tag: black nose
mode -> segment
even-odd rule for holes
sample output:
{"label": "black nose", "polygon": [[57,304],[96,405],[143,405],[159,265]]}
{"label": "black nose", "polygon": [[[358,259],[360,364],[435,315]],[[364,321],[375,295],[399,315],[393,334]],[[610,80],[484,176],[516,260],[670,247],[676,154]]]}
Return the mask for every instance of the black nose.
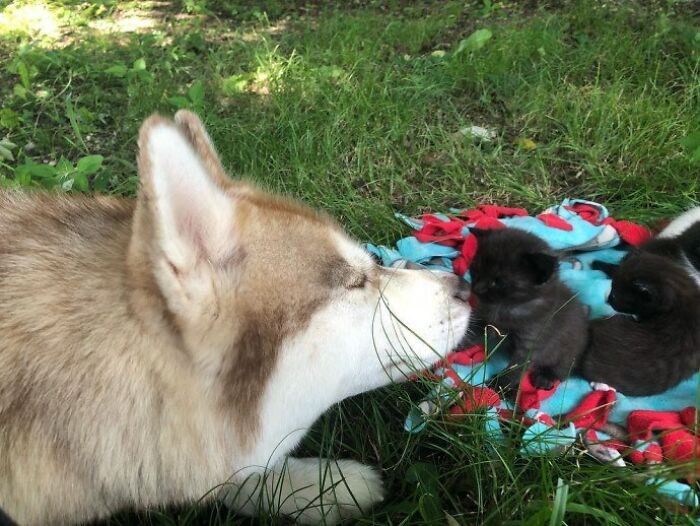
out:
{"label": "black nose", "polygon": [[452,296],[463,301],[468,301],[470,297],[471,289],[470,285],[466,280],[460,279],[456,286],[454,292]]}

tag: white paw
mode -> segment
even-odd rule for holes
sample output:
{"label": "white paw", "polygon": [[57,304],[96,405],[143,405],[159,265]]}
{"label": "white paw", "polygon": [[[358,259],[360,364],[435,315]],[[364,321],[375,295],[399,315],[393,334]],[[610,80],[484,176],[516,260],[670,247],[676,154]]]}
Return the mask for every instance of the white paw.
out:
{"label": "white paw", "polygon": [[319,524],[334,525],[345,519],[357,517],[367,512],[375,505],[384,499],[383,485],[379,474],[371,467],[351,460],[325,461],[319,465],[319,459],[288,459],[296,461],[290,468],[290,495],[298,512],[292,515],[299,524]]}

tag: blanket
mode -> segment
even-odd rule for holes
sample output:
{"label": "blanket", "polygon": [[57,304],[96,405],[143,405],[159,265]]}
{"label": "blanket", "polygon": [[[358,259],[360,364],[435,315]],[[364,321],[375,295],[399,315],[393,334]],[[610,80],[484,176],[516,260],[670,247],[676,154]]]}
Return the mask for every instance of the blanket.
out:
{"label": "blanket", "polygon": [[[495,344],[470,347],[451,354],[431,372],[437,384],[424,400],[410,412],[405,421],[406,432],[417,433],[422,431],[430,417],[445,412],[454,417],[485,411],[484,430],[495,443],[516,443],[522,455],[539,455],[569,450],[578,441],[597,459],[619,466],[627,464],[695,463],[700,455],[697,420],[700,372],[661,394],[642,397],[627,396],[604,384],[590,383],[580,377],[570,377],[546,391],[534,388],[527,372],[523,377],[514,402],[504,399],[488,385],[489,381],[508,366],[508,357]],[[588,309],[591,319],[616,314],[606,301],[611,285],[609,276],[591,267],[594,261],[618,263],[630,247],[639,245],[651,237],[651,232],[640,224],[612,218],[603,205],[580,199],[567,199],[534,216],[523,209],[486,205],[464,210],[452,209],[449,214],[428,214],[418,218],[396,215],[414,230],[413,235],[399,240],[394,248],[368,244],[367,248],[387,266],[396,266],[407,260],[427,269],[456,273],[469,282],[469,267],[478,245],[469,228],[518,228],[538,236],[562,254],[558,275]],[[686,482],[653,477],[648,480],[662,494],[687,506],[699,506],[698,496]],[[519,422],[524,430],[515,442],[504,430],[504,423]],[[694,468],[687,481],[692,483],[698,470]],[[623,429],[624,435],[608,433],[612,429]]]}

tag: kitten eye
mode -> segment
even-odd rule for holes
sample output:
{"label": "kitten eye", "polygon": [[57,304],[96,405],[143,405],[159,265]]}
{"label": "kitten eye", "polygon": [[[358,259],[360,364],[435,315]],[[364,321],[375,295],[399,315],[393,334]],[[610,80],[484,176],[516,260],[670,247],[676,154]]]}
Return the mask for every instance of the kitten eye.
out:
{"label": "kitten eye", "polygon": [[632,285],[639,294],[642,299],[649,302],[652,298],[652,293],[651,289],[648,284],[640,280],[633,280]]}
{"label": "kitten eye", "polygon": [[348,283],[346,287],[348,289],[360,289],[365,287],[368,282],[368,278],[367,274],[362,274],[354,278],[352,282]]}
{"label": "kitten eye", "polygon": [[503,282],[500,278],[497,277],[492,279],[488,282],[489,288],[497,288],[501,287]]}

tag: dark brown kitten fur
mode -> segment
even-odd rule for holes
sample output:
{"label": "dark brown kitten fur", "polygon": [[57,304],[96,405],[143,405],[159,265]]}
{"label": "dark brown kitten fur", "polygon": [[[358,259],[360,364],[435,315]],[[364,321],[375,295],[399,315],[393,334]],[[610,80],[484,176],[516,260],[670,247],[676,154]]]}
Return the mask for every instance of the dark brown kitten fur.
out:
{"label": "dark brown kitten fur", "polygon": [[690,376],[700,368],[700,291],[686,270],[667,257],[640,250],[628,255],[619,266],[606,268],[613,280],[609,302],[616,311],[632,315],[619,315],[591,322],[589,346],[581,361],[581,372],[585,378],[611,385],[625,394],[635,396],[650,395],[662,392]]}
{"label": "dark brown kitten fur", "polygon": [[478,249],[471,266],[472,290],[479,300],[475,316],[482,324],[489,324],[508,334],[508,346],[512,367],[503,380],[511,386],[516,385],[526,365],[533,366],[532,380],[536,387],[548,389],[558,380],[566,378],[585,346],[588,320],[586,310],[571,291],[557,278],[558,259],[541,239],[529,233],[514,229],[484,231],[473,231],[478,240]]}

